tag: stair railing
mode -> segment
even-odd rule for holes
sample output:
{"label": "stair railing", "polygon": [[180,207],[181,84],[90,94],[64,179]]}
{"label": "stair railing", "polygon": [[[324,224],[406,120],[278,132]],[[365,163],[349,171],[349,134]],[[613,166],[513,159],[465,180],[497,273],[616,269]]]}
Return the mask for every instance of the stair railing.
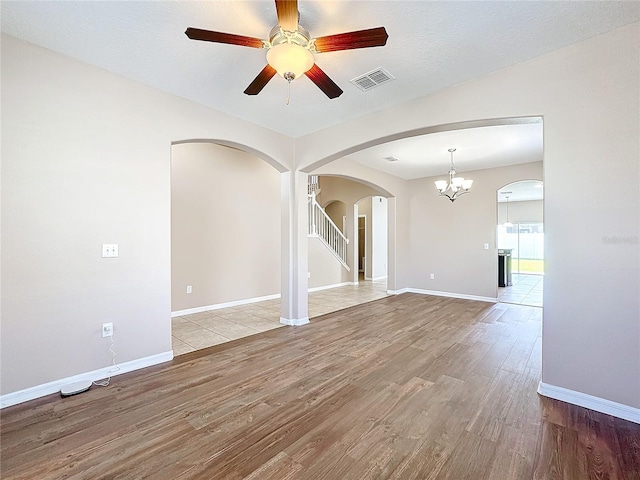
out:
{"label": "stair railing", "polygon": [[308,234],[319,238],[325,245],[336,257],[347,270],[350,271],[347,261],[347,246],[349,241],[338,228],[317,201],[314,194],[310,194],[308,203],[309,209],[309,227]]}

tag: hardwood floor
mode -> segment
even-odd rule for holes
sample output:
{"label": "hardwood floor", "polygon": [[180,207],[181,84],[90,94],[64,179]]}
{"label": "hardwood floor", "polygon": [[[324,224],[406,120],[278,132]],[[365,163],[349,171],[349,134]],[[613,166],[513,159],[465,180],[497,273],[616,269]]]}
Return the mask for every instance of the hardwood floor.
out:
{"label": "hardwood floor", "polygon": [[489,479],[583,479],[640,480],[640,425],[538,396],[536,390],[540,375],[540,344],[541,312],[540,308],[403,294],[326,315],[303,327],[281,328],[180,356],[170,363],[115,377],[108,388],[93,387],[86,393],[63,399],[53,395],[1,411],[1,474],[3,479],[221,479]]}

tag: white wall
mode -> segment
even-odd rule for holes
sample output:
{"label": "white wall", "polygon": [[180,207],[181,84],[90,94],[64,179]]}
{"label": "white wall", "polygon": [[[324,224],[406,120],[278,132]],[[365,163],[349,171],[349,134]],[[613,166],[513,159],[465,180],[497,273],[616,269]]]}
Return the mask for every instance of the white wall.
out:
{"label": "white wall", "polygon": [[344,283],[348,281],[347,271],[319,238],[310,236],[308,249],[309,261],[309,270],[310,276],[308,282],[309,288],[333,286]]}
{"label": "white wall", "polygon": [[319,179],[320,185],[322,190],[318,197],[318,201],[321,205],[325,206],[333,201],[337,200],[347,205],[356,203],[363,198],[381,193],[379,191],[365,184],[345,177],[337,176],[322,175]]}
{"label": "white wall", "polygon": [[[542,223],[544,220],[543,210],[544,212],[543,200],[533,200],[527,201],[509,202],[508,211],[509,220],[513,223]],[[501,224],[507,221],[507,206],[506,202],[498,203],[498,224]]]}
{"label": "white wall", "polygon": [[[413,101],[385,110],[385,122],[379,122],[379,112],[296,140],[296,163],[309,171],[322,172],[320,165],[366,146],[395,139],[439,125],[481,119],[540,115],[544,116],[544,153],[546,266],[544,291],[543,382],[640,409],[640,251],[638,239],[640,235],[640,144],[638,140],[640,128],[640,54],[640,24],[636,23],[586,41]],[[398,256],[398,287],[410,287],[410,256],[399,257],[409,242],[407,225],[400,216],[397,232]],[[624,192],[623,199],[602,186],[615,185],[615,192]],[[402,215],[401,201],[398,197],[397,214]]]}
{"label": "white wall", "polygon": [[[171,175],[171,251],[172,311],[176,311],[271,295],[280,294],[280,174],[264,161],[243,151],[210,143],[186,143],[172,146]],[[192,286],[192,294],[187,294],[186,285]]]}
{"label": "white wall", "polygon": [[346,215],[346,206],[344,202],[336,200],[331,202],[325,206],[325,211],[327,214],[342,233],[344,234],[344,218]]}
{"label": "white wall", "polygon": [[[410,210],[410,242],[408,247],[413,267],[409,273],[409,284],[411,288],[430,290],[496,299],[498,278],[496,240],[496,190],[506,183],[527,178],[542,179],[542,161],[528,164],[465,172],[465,177],[475,180],[471,192],[452,203],[439,195],[434,185],[435,177],[431,177],[409,181],[409,189],[411,197]],[[489,243],[489,250],[484,249],[484,243]],[[435,278],[431,280],[429,274],[434,274]]]}
{"label": "white wall", "polygon": [[[111,362],[108,340],[101,337],[101,323],[113,321],[118,362],[129,362],[171,352],[170,302],[170,150],[173,141],[195,138],[221,138],[261,152],[284,171],[293,161],[293,140],[229,116],[3,35],[1,44],[2,90],[1,282],[2,286],[1,391],[2,395],[108,366]],[[113,259],[101,259],[101,243],[119,243],[120,257]]]}

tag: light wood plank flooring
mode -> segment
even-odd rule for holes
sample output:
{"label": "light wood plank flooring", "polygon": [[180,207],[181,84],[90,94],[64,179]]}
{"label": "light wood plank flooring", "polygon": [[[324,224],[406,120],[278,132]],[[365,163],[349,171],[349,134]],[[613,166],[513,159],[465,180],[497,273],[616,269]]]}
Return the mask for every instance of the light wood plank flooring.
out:
{"label": "light wood plank flooring", "polygon": [[326,315],[303,327],[279,328],[177,357],[170,363],[115,377],[109,386],[64,399],[54,395],[5,409],[1,413],[1,473],[3,479],[276,479],[471,479],[475,480],[542,479],[580,480],[584,479],[639,480],[640,463],[640,425],[537,396],[536,389],[540,376],[541,308],[486,303],[404,293]]}

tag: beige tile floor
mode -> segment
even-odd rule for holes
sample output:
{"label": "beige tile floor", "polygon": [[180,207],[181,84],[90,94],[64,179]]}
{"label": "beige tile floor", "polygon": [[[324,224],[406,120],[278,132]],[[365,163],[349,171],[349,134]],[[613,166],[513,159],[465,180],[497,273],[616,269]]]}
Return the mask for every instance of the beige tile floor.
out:
{"label": "beige tile floor", "polygon": [[[231,307],[172,318],[172,343],[174,355],[179,355],[283,326],[280,322],[280,298],[241,306]],[[345,286],[309,293],[309,317],[311,318],[352,306],[381,298],[386,296],[386,281],[376,282],[361,280],[358,286]]]}
{"label": "beige tile floor", "polygon": [[543,286],[544,276],[540,275],[535,275],[513,274],[512,281],[513,285],[509,287],[498,287],[499,302],[506,303],[543,307]]}

